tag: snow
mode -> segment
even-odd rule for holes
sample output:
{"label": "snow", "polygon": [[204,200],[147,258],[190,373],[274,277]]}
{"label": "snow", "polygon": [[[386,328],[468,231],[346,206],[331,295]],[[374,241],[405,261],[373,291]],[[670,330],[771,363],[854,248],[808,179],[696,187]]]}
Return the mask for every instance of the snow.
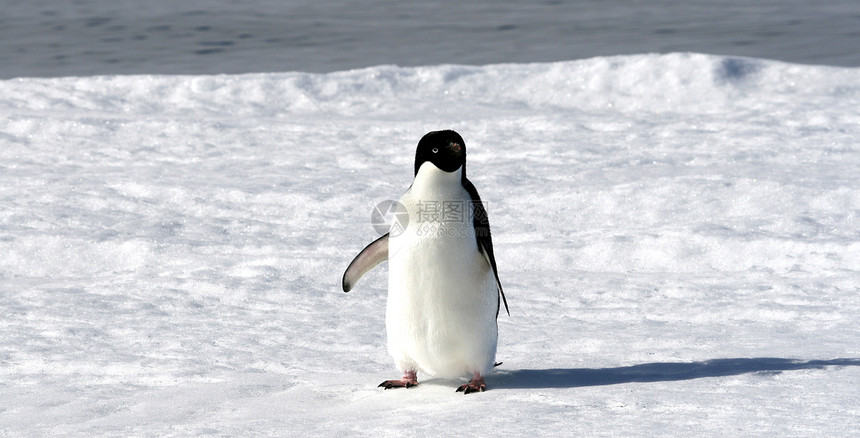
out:
{"label": "snow", "polygon": [[[481,66],[376,67],[325,74],[295,73],[206,76],[111,76],[0,80],[0,431],[10,436],[376,436],[521,435],[622,436],[850,436],[860,428],[860,154],[860,69],[797,65],[759,59],[680,53],[597,58],[568,62]],[[487,203],[499,268],[512,316],[500,315],[499,368],[487,378],[488,392],[466,396],[454,393],[457,381],[426,379],[416,389],[383,391],[375,385],[398,374],[384,348],[385,264],[366,275],[349,295],[340,291],[340,276],[354,255],[377,236],[369,219],[375,203],[398,198],[411,182],[414,147],[425,132],[446,127],[460,131],[469,146],[469,174]]]}

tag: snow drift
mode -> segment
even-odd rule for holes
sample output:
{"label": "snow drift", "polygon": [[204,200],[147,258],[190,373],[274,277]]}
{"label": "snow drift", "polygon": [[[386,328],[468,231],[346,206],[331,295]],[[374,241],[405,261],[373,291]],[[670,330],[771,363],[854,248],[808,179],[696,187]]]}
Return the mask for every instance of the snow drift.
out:
{"label": "snow drift", "polygon": [[[0,428],[11,435],[439,435],[456,431],[506,436],[567,431],[575,435],[847,435],[858,428],[860,372],[860,190],[860,70],[691,54],[599,58],[546,64],[402,68],[387,66],[327,74],[290,73],[228,76],[121,76],[0,80]],[[356,252],[375,237],[369,214],[378,201],[397,198],[409,186],[414,146],[425,132],[448,127],[462,133],[469,147],[470,177],[484,197],[493,228],[497,260],[513,316],[500,316],[499,369],[488,377],[488,393],[456,397],[451,382],[429,379],[415,389],[383,392],[374,385],[396,374],[384,346],[385,269],[374,271],[349,295],[339,291],[340,274]]]}

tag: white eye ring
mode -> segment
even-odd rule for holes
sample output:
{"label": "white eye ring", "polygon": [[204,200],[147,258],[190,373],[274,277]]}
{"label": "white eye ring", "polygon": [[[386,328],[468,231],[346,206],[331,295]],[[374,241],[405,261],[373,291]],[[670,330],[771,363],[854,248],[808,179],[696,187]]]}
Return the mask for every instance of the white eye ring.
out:
{"label": "white eye ring", "polygon": [[435,147],[431,149],[431,152],[434,153],[438,153],[438,148],[435,148]]}

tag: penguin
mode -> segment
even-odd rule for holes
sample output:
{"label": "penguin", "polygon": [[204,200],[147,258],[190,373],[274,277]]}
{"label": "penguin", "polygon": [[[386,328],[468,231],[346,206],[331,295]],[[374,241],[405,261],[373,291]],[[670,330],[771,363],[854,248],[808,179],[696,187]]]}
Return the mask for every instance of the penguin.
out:
{"label": "penguin", "polygon": [[383,262],[388,260],[389,272],[386,317],[387,347],[396,365],[403,374],[403,378],[383,381],[379,386],[386,389],[417,386],[419,372],[442,378],[469,377],[470,381],[455,390],[467,394],[486,390],[484,378],[494,367],[498,335],[497,319],[502,302],[510,315],[496,265],[487,213],[476,188],[466,176],[466,145],[461,136],[452,129],[426,133],[416,147],[413,182],[399,201],[408,214],[408,222],[393,224],[389,232],[371,243],[358,254],[345,271],[342,282],[344,292],[350,291],[364,274]]}

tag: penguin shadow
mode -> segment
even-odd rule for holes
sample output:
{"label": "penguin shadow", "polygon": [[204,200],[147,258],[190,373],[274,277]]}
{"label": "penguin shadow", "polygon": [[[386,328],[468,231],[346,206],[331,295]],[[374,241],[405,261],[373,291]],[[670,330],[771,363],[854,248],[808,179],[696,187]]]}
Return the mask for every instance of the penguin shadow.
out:
{"label": "penguin shadow", "polygon": [[722,377],[753,373],[768,374],[775,374],[785,371],[812,369],[821,369],[832,366],[860,366],[860,359],[843,358],[828,360],[803,360],[780,358],[728,358],[686,363],[649,363],[623,367],[606,368],[540,369],[497,370],[493,385],[497,388],[568,388],[609,385],[639,382],[656,382],[679,381],[711,377]]}

